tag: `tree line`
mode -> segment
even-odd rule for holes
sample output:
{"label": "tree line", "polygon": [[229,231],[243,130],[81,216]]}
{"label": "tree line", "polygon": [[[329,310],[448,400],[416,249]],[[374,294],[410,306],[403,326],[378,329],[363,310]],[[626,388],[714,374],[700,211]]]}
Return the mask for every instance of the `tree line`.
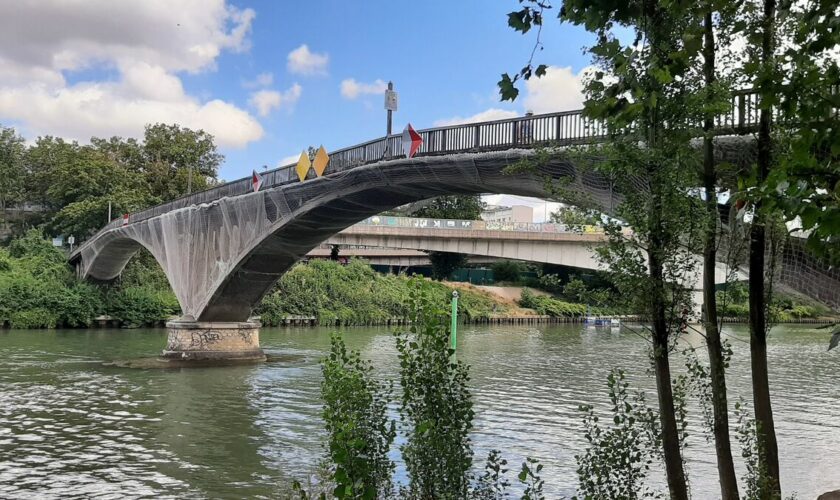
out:
{"label": "tree line", "polygon": [[119,137],[91,138],[89,145],[50,136],[37,137],[31,145],[13,128],[0,126],[0,209],[8,226],[8,210],[24,204],[38,213],[28,224],[42,226],[49,233],[55,235],[74,235],[78,241],[92,234],[108,222],[109,207],[113,218],[123,213],[135,211],[180,197],[192,191],[202,190],[218,183],[218,170],[225,157],[218,152],[211,135],[201,130],[196,131],[183,127],[158,123],[145,126],[143,140]]}

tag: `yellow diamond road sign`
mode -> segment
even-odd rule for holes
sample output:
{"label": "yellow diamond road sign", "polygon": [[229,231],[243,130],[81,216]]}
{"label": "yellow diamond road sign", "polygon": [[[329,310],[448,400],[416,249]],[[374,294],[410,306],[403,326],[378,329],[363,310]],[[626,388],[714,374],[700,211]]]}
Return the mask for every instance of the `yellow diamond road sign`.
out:
{"label": "yellow diamond road sign", "polygon": [[313,167],[316,173],[319,177],[323,175],[323,173],[327,166],[329,162],[329,156],[322,145],[317,152],[314,158]]}
{"label": "yellow diamond road sign", "polygon": [[308,155],[306,152],[302,152],[298,162],[295,169],[299,177],[300,181],[304,181],[306,177],[311,166],[311,163]]}

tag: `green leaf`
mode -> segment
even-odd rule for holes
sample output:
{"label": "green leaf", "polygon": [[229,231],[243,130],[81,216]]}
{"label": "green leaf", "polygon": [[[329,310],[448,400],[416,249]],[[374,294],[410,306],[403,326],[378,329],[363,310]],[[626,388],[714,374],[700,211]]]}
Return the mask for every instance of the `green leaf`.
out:
{"label": "green leaf", "polygon": [[515,30],[522,32],[524,34],[530,30],[532,23],[532,18],[530,9],[526,7],[519,11],[508,13],[508,25]]}
{"label": "green leaf", "polygon": [[502,75],[501,79],[497,84],[499,88],[501,99],[503,101],[513,101],[517,98],[519,91],[514,84],[518,77],[511,78],[507,73]]}

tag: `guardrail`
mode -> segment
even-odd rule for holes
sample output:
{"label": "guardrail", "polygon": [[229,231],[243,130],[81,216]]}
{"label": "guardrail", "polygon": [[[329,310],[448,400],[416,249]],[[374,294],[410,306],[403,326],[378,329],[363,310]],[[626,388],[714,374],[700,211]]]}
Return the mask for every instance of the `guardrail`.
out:
{"label": "guardrail", "polygon": [[[468,152],[478,152],[530,147],[549,144],[562,146],[597,143],[607,138],[607,129],[601,122],[585,117],[582,110],[577,110],[476,123],[472,123],[425,129],[417,131],[424,140],[416,156],[427,156]],[[391,135],[332,152],[324,176],[379,161],[403,157],[401,135]],[[249,176],[182,197],[163,204],[130,214],[128,223],[140,222],[170,211],[233,196],[243,195],[252,191],[251,180]],[[758,93],[742,91],[733,94],[730,110],[716,118],[716,134],[720,135],[745,133],[756,129],[759,119]],[[263,179],[262,190],[299,182],[292,164],[260,173]],[[107,224],[100,232],[121,226],[124,222],[121,216]],[[315,172],[309,171],[309,179]]]}

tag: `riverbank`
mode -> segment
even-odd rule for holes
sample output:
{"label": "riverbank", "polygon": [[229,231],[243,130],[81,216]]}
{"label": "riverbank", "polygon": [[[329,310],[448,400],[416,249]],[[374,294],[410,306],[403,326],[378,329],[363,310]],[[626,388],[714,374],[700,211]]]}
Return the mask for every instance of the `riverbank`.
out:
{"label": "riverbank", "polygon": [[[0,327],[16,329],[163,326],[167,320],[180,315],[179,304],[162,271],[150,254],[143,250],[131,260],[119,278],[109,284],[95,284],[78,279],[61,252],[57,250],[35,230],[0,250]],[[377,273],[365,260],[353,259],[349,263],[321,260],[298,264],[283,276],[257,307],[255,313],[266,327],[282,325],[363,326],[403,324],[410,316],[409,276]],[[627,311],[607,304],[600,307],[590,307],[583,303],[591,293],[584,289],[575,294],[564,292],[562,298],[537,289],[518,287],[482,287],[463,283],[430,281],[430,290],[440,310],[447,311],[453,290],[459,291],[458,313],[460,322],[474,324],[523,324],[580,322],[584,317],[592,315],[626,315]],[[796,299],[784,298],[777,301],[777,321],[814,323],[830,317],[825,308]],[[724,305],[722,316],[739,320],[747,318],[744,291],[735,287],[718,301]]]}

